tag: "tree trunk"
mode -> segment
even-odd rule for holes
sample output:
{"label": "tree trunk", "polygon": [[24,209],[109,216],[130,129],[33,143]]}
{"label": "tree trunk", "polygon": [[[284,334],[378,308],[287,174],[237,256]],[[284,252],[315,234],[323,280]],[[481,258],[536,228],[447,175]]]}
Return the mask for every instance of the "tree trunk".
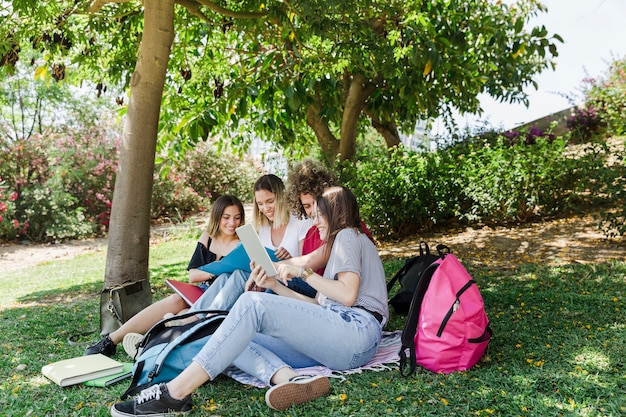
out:
{"label": "tree trunk", "polygon": [[328,161],[333,161],[338,151],[339,143],[330,130],[328,126],[319,116],[319,106],[316,104],[309,104],[307,108],[306,118],[307,124],[311,127],[315,134],[325,159]]}
{"label": "tree trunk", "polygon": [[128,281],[137,281],[148,278],[149,243],[150,231],[150,213],[157,134],[161,102],[169,56],[174,36],[174,0],[165,0],[153,1],[149,0],[144,2],[145,13],[144,20],[144,31],[136,65],[131,81],[131,93],[123,133],[122,144],[112,204],[104,284],[106,289]]}
{"label": "tree trunk", "polygon": [[365,108],[366,101],[369,96],[375,89],[373,86],[368,84],[368,80],[361,74],[356,74],[351,79],[345,101],[344,109],[341,126],[341,136],[339,148],[340,158],[341,161],[352,159],[356,153],[357,126],[359,117]]}

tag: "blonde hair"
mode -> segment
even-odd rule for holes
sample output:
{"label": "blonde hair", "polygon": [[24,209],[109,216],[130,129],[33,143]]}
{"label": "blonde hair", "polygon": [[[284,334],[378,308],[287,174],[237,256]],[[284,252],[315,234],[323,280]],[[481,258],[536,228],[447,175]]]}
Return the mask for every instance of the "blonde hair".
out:
{"label": "blonde hair", "polygon": [[221,234],[220,226],[221,218],[226,208],[232,206],[236,206],[241,216],[241,221],[240,225],[245,225],[245,211],[242,203],[236,196],[230,195],[222,195],[216,199],[211,208],[207,225],[205,230],[211,238],[215,238]]}
{"label": "blonde hair", "polygon": [[260,211],[255,197],[253,212],[253,220],[255,227],[257,230],[262,226],[270,226],[275,229],[287,224],[289,221],[290,214],[286,200],[286,195],[284,183],[279,177],[273,174],[266,174],[259,178],[254,185],[254,192],[264,190],[273,194],[275,198],[274,220],[272,225],[267,217]]}

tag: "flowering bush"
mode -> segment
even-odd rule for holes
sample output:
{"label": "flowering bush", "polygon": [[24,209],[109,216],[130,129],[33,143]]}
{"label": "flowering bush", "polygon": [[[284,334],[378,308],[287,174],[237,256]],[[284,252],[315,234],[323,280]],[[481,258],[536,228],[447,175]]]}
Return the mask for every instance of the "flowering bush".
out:
{"label": "flowering bush", "polygon": [[601,120],[607,127],[607,133],[610,135],[621,135],[626,133],[626,59],[617,59],[611,63],[605,76],[597,79],[589,78],[583,80],[583,90],[585,93],[585,101],[588,108],[592,108],[596,110]]}
{"label": "flowering bush", "polygon": [[17,235],[17,229],[13,220],[15,219],[15,201],[17,198],[17,193],[14,191],[9,191],[9,187],[5,183],[0,176],[0,239],[7,239],[9,240],[14,239]]}
{"label": "flowering bush", "polygon": [[184,162],[178,168],[182,176],[187,180],[189,185],[203,198],[209,198],[213,201],[221,195],[226,194],[232,194],[237,196],[243,201],[252,201],[253,185],[257,178],[262,174],[262,170],[252,161],[244,157],[240,158],[232,154],[225,152],[217,153],[210,142],[204,142],[196,145],[196,147],[187,154]]}
{"label": "flowering bush", "polygon": [[575,108],[574,114],[567,119],[566,126],[570,133],[570,138],[573,143],[587,141],[596,137],[603,133],[605,129],[605,124],[602,120],[597,110],[592,105],[586,105],[588,106]]}
{"label": "flowering bush", "polygon": [[82,208],[82,214],[88,222],[92,223],[93,232],[104,232],[108,228],[111,208],[111,204],[119,151],[119,138],[110,139],[96,129],[92,128],[82,132],[68,132],[56,138],[49,152],[50,165],[52,169],[50,181],[54,184],[54,188],[65,191],[75,199],[77,206]]}
{"label": "flowering bush", "polygon": [[510,130],[501,134],[505,139],[505,144],[509,145],[509,146],[518,144],[519,143],[523,143],[527,145],[531,145],[536,144],[538,139],[541,138],[547,139],[549,143],[555,140],[555,135],[551,133],[546,132],[535,126],[533,126],[527,131]]}

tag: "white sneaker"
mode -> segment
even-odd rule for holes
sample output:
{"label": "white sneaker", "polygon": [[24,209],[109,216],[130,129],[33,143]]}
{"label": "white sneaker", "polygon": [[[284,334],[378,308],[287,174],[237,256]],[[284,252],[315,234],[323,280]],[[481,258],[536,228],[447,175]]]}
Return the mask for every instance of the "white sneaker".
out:
{"label": "white sneaker", "polygon": [[126,353],[134,360],[139,355],[140,351],[138,348],[139,343],[141,342],[144,336],[139,333],[132,333],[132,332],[125,335],[122,342],[123,347]]}

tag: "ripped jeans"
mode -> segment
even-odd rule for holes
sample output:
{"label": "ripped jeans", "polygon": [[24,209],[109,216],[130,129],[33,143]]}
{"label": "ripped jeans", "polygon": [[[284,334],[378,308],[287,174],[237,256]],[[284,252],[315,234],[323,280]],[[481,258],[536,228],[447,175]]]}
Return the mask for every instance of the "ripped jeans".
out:
{"label": "ripped jeans", "polygon": [[372,315],[361,309],[337,305],[322,306],[269,293],[247,292],[240,296],[225,320],[194,359],[214,379],[231,364],[269,384],[271,378],[277,370],[287,366],[296,367],[322,364],[334,370],[344,370],[361,366],[367,363],[376,352],[382,336],[382,326]]}

